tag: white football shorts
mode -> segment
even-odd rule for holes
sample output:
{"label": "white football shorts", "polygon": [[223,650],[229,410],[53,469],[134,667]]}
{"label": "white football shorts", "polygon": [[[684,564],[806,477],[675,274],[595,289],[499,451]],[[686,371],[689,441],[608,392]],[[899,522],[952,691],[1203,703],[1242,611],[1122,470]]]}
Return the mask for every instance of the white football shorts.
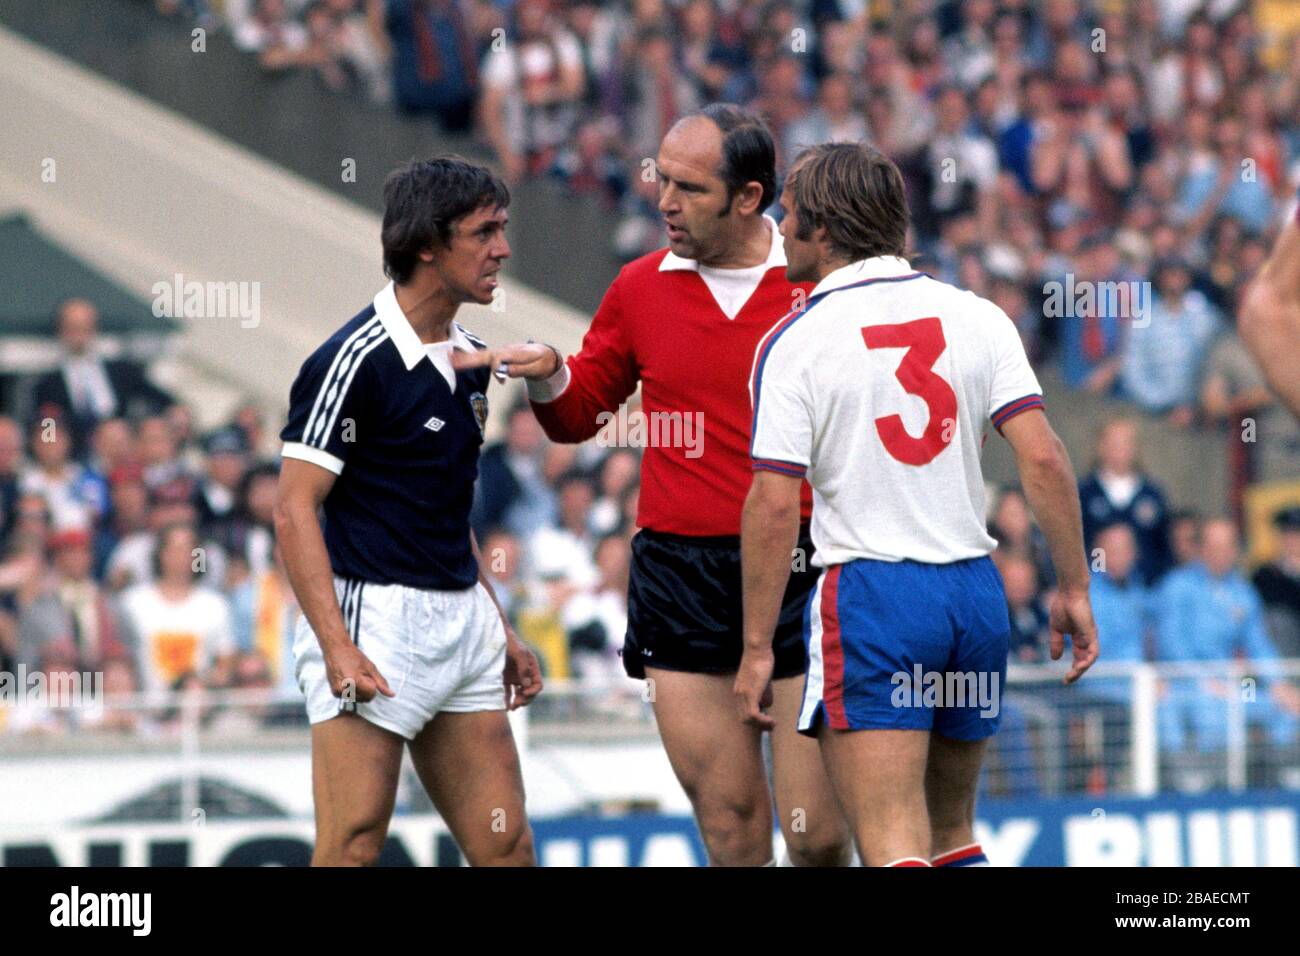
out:
{"label": "white football shorts", "polygon": [[[335,576],[335,591],[351,639],[381,673],[396,696],[390,698],[378,692],[370,702],[355,702],[355,712],[366,720],[411,740],[439,712],[471,712],[505,710],[504,670],[506,655],[506,633],[495,606],[481,583],[462,591],[423,590],[400,585],[379,585]],[[352,707],[331,692],[319,643],[305,615],[300,615],[295,631],[294,648],[297,681],[305,696],[308,718],[314,724],[333,718]]]}

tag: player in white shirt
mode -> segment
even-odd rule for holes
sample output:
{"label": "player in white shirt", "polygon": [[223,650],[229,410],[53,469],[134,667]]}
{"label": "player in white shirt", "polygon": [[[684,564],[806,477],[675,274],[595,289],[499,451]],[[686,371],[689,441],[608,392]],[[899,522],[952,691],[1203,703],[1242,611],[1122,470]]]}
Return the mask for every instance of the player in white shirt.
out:
{"label": "player in white shirt", "polygon": [[813,487],[814,563],[825,568],[808,606],[808,669],[799,731],[818,738],[829,775],[865,865],[973,865],[987,862],[973,835],[974,792],[987,739],[997,730],[1009,637],[1008,612],[1000,578],[989,556],[996,544],[984,529],[985,495],[979,456],[990,423],[1012,443],[1027,496],[1048,540],[1060,587],[1051,609],[1053,659],[1059,658],[1070,633],[1074,660],[1065,682],[1074,682],[1098,656],[1075,475],[1063,447],[1043,413],[1040,389],[1011,320],[996,305],[917,272],[902,258],[908,215],[901,177],[889,159],[861,144],[826,144],[801,153],[786,181],[782,227],[790,281],[819,280],[807,302],[776,325],[758,346],[751,383],[754,417],[751,450],[755,472],[742,523],[746,651],[734,686],[743,719],[764,726],[771,722],[763,707],[772,667],[771,641],[797,531],[800,482],[806,477]]}

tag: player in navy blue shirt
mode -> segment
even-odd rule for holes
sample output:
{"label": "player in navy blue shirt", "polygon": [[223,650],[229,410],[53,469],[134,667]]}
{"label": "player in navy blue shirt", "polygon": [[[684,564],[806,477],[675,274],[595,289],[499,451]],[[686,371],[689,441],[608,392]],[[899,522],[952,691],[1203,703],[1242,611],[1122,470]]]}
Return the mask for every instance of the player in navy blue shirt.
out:
{"label": "player in navy blue shirt", "polygon": [[485,347],[453,318],[462,302],[490,303],[502,261],[511,254],[504,233],[509,195],[505,185],[488,171],[451,156],[403,166],[387,179],[382,237],[385,273],[393,280],[307,359],[291,388],[275,523],[289,576],[302,609],[294,642],[296,670],[311,722],[317,865],[374,863],[384,843],[394,804],[404,744],[429,795],[472,865],[533,865],[535,861],[518,758],[505,711],[528,703],[542,688],[536,659],[511,631],[480,571],[469,515],[487,411],[488,369],[454,370],[450,353]]}

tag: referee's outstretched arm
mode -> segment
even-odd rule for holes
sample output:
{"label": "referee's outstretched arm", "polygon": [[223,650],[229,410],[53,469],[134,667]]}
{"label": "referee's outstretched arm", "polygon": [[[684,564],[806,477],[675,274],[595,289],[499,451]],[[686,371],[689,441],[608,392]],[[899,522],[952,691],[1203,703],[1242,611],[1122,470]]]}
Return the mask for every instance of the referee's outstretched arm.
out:
{"label": "referee's outstretched arm", "polygon": [[379,670],[353,643],[348,633],[335,592],[333,574],[318,516],[319,510],[338,476],[319,465],[286,456],[282,460],[274,514],[276,535],[292,587],[321,647],[332,692],[337,696],[361,702],[370,701],[378,692],[393,698],[394,693]]}

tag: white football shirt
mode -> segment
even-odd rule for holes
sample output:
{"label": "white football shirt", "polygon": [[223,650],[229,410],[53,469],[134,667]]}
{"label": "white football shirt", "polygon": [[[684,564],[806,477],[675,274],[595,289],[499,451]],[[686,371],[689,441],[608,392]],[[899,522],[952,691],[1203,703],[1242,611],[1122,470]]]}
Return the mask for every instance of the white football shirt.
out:
{"label": "white football shirt", "polygon": [[1020,412],[1042,407],[1041,390],[1012,320],[994,303],[914,271],[904,258],[877,256],[836,270],[815,286],[804,309],[779,321],[758,345],[750,384],[754,415],[751,448],[754,468],[806,476],[815,492],[811,532],[819,567],[861,558],[941,564],[986,555],[996,546],[985,527],[985,490],[979,459],[989,423],[998,428]]}

